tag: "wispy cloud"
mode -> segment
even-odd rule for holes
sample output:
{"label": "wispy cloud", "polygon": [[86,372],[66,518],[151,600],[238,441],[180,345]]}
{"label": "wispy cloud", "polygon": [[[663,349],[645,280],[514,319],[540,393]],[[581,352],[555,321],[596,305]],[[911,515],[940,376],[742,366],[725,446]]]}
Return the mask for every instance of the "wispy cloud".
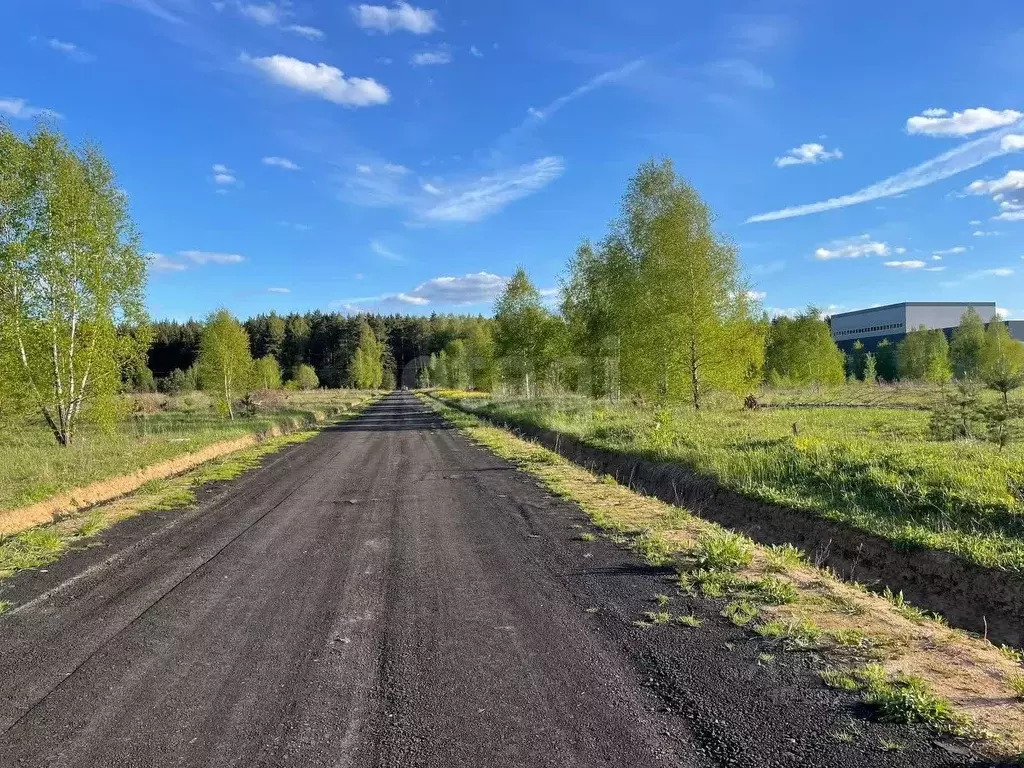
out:
{"label": "wispy cloud", "polygon": [[438,49],[438,50],[418,52],[410,55],[410,63],[414,66],[432,66],[448,64],[452,62],[452,54],[447,49]]}
{"label": "wispy cloud", "polygon": [[315,27],[296,24],[293,24],[283,27],[284,30],[301,36],[311,40],[321,40],[325,38],[325,33],[321,30]]}
{"label": "wispy cloud", "polygon": [[372,78],[346,77],[340,69],[323,63],[314,64],[283,55],[255,58],[243,53],[240,58],[243,63],[248,64],[261,71],[274,83],[317,96],[327,101],[347,107],[363,107],[386,104],[390,99],[390,91]]}
{"label": "wispy cloud", "polygon": [[180,13],[191,9],[191,4],[186,0],[109,0],[117,4],[136,8],[169,23],[180,24],[185,23]]}
{"label": "wispy cloud", "polygon": [[709,64],[706,69],[710,75],[747,88],[765,90],[774,88],[775,83],[773,78],[766,72],[752,63],[744,59],[727,59]]}
{"label": "wispy cloud", "polygon": [[245,261],[243,256],[236,254],[192,250],[178,251],[176,260],[159,253],[147,253],[146,258],[150,267],[153,271],[176,272],[188,270],[192,266],[203,266],[211,264],[216,264],[220,265],[241,263]]}
{"label": "wispy cloud", "polygon": [[272,287],[267,289],[267,292],[273,294],[278,294],[283,295],[292,293],[289,288],[279,287]]}
{"label": "wispy cloud", "polygon": [[387,34],[398,31],[403,31],[420,35],[429,34],[439,29],[438,12],[434,10],[422,9],[400,1],[391,7],[363,4],[350,8],[357,26],[365,30]]}
{"label": "wispy cloud", "polygon": [[287,158],[271,156],[262,158],[262,163],[265,165],[292,171],[296,171],[301,170],[301,167],[291,160]]}
{"label": "wispy cloud", "polygon": [[1014,129],[1005,128],[961,145],[919,165],[852,193],[819,202],[785,208],[749,217],[747,223],[771,221],[813,214],[846,207],[902,194],[908,191],[924,187],[974,168],[1008,153],[1001,141]]}
{"label": "wispy cloud", "polygon": [[965,193],[973,195],[991,195],[993,202],[998,204],[1000,213],[993,217],[994,220],[1011,222],[1024,221],[1024,171],[1018,170],[1011,170],[1001,178],[993,180],[979,180],[972,183],[966,188]]}
{"label": "wispy cloud", "polygon": [[790,150],[784,155],[775,159],[775,165],[780,168],[795,165],[816,164],[842,158],[843,154],[840,149],[828,150],[820,143],[806,143]]}
{"label": "wispy cloud", "polygon": [[30,105],[26,100],[20,98],[6,97],[0,97],[0,114],[5,114],[14,119],[33,119],[37,118],[54,119],[62,119],[63,115],[51,109],[35,107]]}
{"label": "wispy cloud", "polygon": [[466,178],[436,179],[429,183],[421,183],[406,169],[398,165],[361,163],[356,166],[356,170],[341,177],[340,197],[348,202],[369,206],[405,208],[417,221],[452,222],[469,222],[478,221],[497,212],[511,203],[535,193],[559,177],[565,169],[561,157],[550,156],[522,165],[503,168],[484,175]]}
{"label": "wispy cloud", "polygon": [[633,60],[617,68],[603,72],[569,92],[557,98],[544,107],[540,108],[531,107],[528,111],[528,122],[538,123],[548,119],[563,107],[575,100],[603,86],[620,82],[636,72],[646,64],[647,60],[645,57]]}
{"label": "wispy cloud", "polygon": [[434,204],[429,206],[423,213],[424,218],[439,221],[454,221],[465,222],[478,221],[499,210],[510,203],[523,198],[539,190],[559,177],[564,172],[564,163],[560,157],[549,156],[528,164],[484,177],[451,189]]}
{"label": "wispy cloud", "polygon": [[96,59],[93,55],[83,50],[77,45],[73,43],[59,40],[60,39],[52,38],[46,41],[48,47],[65,55],[72,60],[82,63],[90,63]]}
{"label": "wispy cloud", "polygon": [[398,262],[404,262],[406,257],[393,251],[380,241],[375,239],[371,241],[370,246],[371,251],[377,255],[389,261]]}

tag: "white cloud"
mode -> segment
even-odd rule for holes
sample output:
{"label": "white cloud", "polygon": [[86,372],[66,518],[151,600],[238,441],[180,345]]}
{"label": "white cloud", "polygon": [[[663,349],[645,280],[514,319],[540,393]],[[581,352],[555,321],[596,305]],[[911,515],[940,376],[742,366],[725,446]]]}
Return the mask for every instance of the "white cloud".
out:
{"label": "white cloud", "polygon": [[370,249],[377,255],[387,260],[397,262],[405,262],[405,257],[391,250],[378,240],[373,240],[370,244]]}
{"label": "white cloud", "polygon": [[399,164],[386,163],[383,167],[385,172],[400,175],[404,175],[410,173],[410,170],[404,166]]}
{"label": "white cloud", "polygon": [[241,263],[245,261],[243,256],[236,254],[191,250],[178,252],[178,256],[191,262],[197,265],[201,265],[216,264],[220,265]]}
{"label": "white cloud", "polygon": [[981,270],[974,274],[979,276],[986,277],[992,276],[997,277],[1007,277],[1014,274],[1014,269],[1007,267],[1003,267],[999,268],[996,268]]}
{"label": "white cloud", "polygon": [[977,230],[972,233],[974,237],[989,237],[998,236],[1003,233],[996,231],[985,231]]}
{"label": "white cloud", "polygon": [[434,195],[441,195],[442,191],[441,189],[428,182],[421,185],[422,190],[429,194]]}
{"label": "white cloud", "polygon": [[325,33],[320,29],[310,26],[293,24],[284,27],[284,30],[301,36],[311,40],[320,40],[325,38]]}
{"label": "white cloud", "polygon": [[890,268],[904,269],[908,270],[921,269],[925,268],[927,264],[925,261],[917,260],[907,260],[903,261],[890,261],[884,262],[884,266]]}
{"label": "white cloud", "polygon": [[76,44],[53,38],[47,40],[47,45],[52,49],[64,54],[74,60],[83,63],[88,63],[94,61],[95,57],[83,50]]}
{"label": "white cloud", "polygon": [[1003,178],[987,181],[979,180],[971,183],[965,190],[968,195],[992,194],[997,202],[1007,197],[1013,198],[1024,189],[1024,170],[1009,170]]}
{"label": "white cloud", "polygon": [[119,2],[123,5],[137,8],[154,16],[164,21],[171,23],[180,24],[184,21],[182,17],[168,10],[163,3],[156,0],[114,0],[114,2]]}
{"label": "white cloud", "polygon": [[1018,134],[1011,134],[1003,137],[1001,143],[1001,148],[1009,152],[1024,150],[1024,135]]}
{"label": "white cloud", "polygon": [[281,168],[286,170],[297,171],[302,169],[299,166],[291,160],[286,158],[270,156],[272,157],[264,157],[262,161],[264,165]]}
{"label": "white cloud", "polygon": [[406,31],[415,34],[429,34],[439,28],[437,11],[418,8],[401,1],[390,7],[362,4],[357,7],[351,7],[351,11],[358,26],[367,30],[389,34],[396,31]]}
{"label": "white cloud", "polygon": [[897,247],[893,249],[893,251],[896,255],[902,255],[906,253],[907,249],[904,247]]}
{"label": "white cloud", "polygon": [[359,173],[366,174],[372,174],[372,169],[369,165],[363,164],[359,164],[355,167]]}
{"label": "white cloud", "polygon": [[940,258],[945,255],[956,255],[964,253],[967,251],[967,248],[961,246],[958,246],[946,249],[934,251],[933,253]]}
{"label": "white cloud", "polygon": [[289,288],[273,287],[266,289],[268,293],[285,295],[283,294],[290,294],[291,290]]}
{"label": "white cloud", "polygon": [[442,199],[422,213],[425,218],[440,221],[477,221],[499,210],[512,202],[532,194],[558,178],[564,172],[564,163],[560,157],[548,156],[529,164],[480,178],[466,184],[453,186]]}
{"label": "white cloud", "polygon": [[934,136],[944,136],[963,137],[979,132],[1010,125],[1024,118],[1024,113],[1008,109],[999,111],[984,107],[979,107],[949,114],[945,110],[931,109],[921,115],[909,118],[906,124],[907,133]]}
{"label": "white cloud", "polygon": [[62,119],[63,115],[51,109],[34,107],[28,104],[26,100],[18,98],[8,97],[0,97],[0,114],[5,114],[15,119],[32,119],[36,118],[53,119]]}
{"label": "white cloud", "polygon": [[1000,316],[1003,320],[1012,319],[1017,315],[1017,311],[1008,308],[996,307],[996,314]]}
{"label": "white cloud", "polygon": [[239,13],[252,21],[263,26],[277,26],[281,21],[285,13],[283,8],[272,2],[260,5],[254,4],[246,4],[238,3],[238,9]]}
{"label": "white cloud", "polygon": [[833,210],[902,194],[911,190],[921,188],[971,169],[1008,153],[1001,145],[1001,139],[1013,129],[1004,129],[965,143],[923,163],[853,193],[810,204],[794,206],[752,216],[747,219],[747,223],[779,220]]}
{"label": "white cloud", "polygon": [[147,253],[145,256],[151,269],[155,271],[183,271],[187,269],[187,265],[172,260],[160,253]]}
{"label": "white cloud", "polygon": [[761,291],[751,290],[746,292],[747,298],[753,301],[761,301],[765,299],[768,293]]}
{"label": "white cloud", "polygon": [[362,107],[386,104],[390,99],[390,91],[372,78],[345,77],[341,70],[324,63],[314,64],[279,54],[270,57],[254,58],[242,53],[241,61],[261,70],[271,81],[290,88],[315,95],[330,102],[348,107]]}
{"label": "white cloud", "polygon": [[971,220],[970,222],[969,220],[969,225],[974,226],[979,226],[983,223],[982,222],[981,220]]}
{"label": "white cloud", "polygon": [[485,271],[468,274],[461,277],[439,277],[431,279],[419,285],[413,290],[403,294],[411,298],[437,304],[458,305],[478,304],[490,301],[497,297],[504,288],[508,279]]}
{"label": "white cloud", "polygon": [[472,56],[478,58],[482,58],[484,55],[476,45],[471,45],[469,50]]}
{"label": "white cloud", "polygon": [[213,180],[215,184],[226,186],[237,184],[237,179],[229,168],[222,164],[216,164],[212,167],[213,175]]}
{"label": "white cloud", "polygon": [[838,240],[815,250],[814,257],[819,260],[828,260],[858,258],[866,256],[888,256],[890,252],[889,244],[882,242],[872,241],[869,235],[865,234],[860,236]]}
{"label": "white cloud", "polygon": [[410,63],[415,66],[423,66],[442,65],[451,63],[452,59],[451,53],[446,50],[435,50],[415,53],[410,58]]}
{"label": "white cloud", "polygon": [[835,159],[841,159],[843,155],[840,149],[826,150],[822,144],[816,143],[805,143],[788,151],[784,156],[775,158],[775,165],[780,168],[794,165],[815,164]]}

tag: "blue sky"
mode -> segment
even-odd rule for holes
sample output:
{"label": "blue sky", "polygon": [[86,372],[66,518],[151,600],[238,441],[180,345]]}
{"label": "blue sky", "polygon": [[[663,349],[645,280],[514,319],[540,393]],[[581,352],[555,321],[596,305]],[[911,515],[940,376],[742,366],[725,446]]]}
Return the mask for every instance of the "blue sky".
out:
{"label": "blue sky", "polygon": [[488,312],[503,279],[522,263],[541,288],[551,291],[580,239],[602,237],[632,173],[646,158],[668,156],[717,211],[719,229],[738,243],[747,273],[769,311],[792,311],[813,303],[838,310],[906,300],[994,300],[1014,317],[1024,317],[1024,12],[1019,0],[845,3],[773,0],[695,4],[668,0],[520,0],[516,2],[287,0],[5,0],[0,9],[0,118],[25,131],[40,117],[54,121],[73,139],[98,141],[116,169],[152,259],[148,301],[154,317],[198,317],[223,304],[240,315],[317,309]]}

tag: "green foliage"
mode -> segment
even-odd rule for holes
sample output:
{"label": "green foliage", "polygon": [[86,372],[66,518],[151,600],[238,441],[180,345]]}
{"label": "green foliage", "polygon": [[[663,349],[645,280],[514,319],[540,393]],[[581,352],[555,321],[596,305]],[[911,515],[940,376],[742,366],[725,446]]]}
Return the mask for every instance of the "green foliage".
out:
{"label": "green foliage", "polygon": [[846,374],[848,379],[864,380],[865,376],[866,362],[867,354],[861,341],[858,340],[854,342],[851,352],[846,357]]}
{"label": "green foliage", "polygon": [[[124,373],[145,368],[143,357],[149,338],[144,309],[146,262],[128,212],[127,200],[104,157],[96,147],[71,148],[58,132],[42,126],[24,140],[6,126],[0,124],[0,413],[40,413],[59,444],[70,445],[82,420],[111,427],[119,413],[117,397]],[[119,327],[134,328],[133,333],[119,333]]]}
{"label": "green foliage", "polygon": [[262,389],[269,390],[275,390],[282,388],[282,375],[280,366],[276,359],[270,355],[265,355],[255,361],[253,378],[256,386]]}
{"label": "green foliage", "polygon": [[495,303],[494,314],[494,344],[500,378],[517,392],[522,392],[528,397],[536,393],[538,383],[555,363],[557,359],[552,357],[552,336],[558,323],[543,306],[540,293],[530,280],[524,269],[520,267],[516,271]]}
{"label": "green foliage", "polygon": [[722,529],[702,535],[698,540],[692,554],[696,567],[707,570],[736,571],[750,564],[753,558],[754,546],[752,541],[745,536]]}
{"label": "green foliage", "polygon": [[200,383],[203,389],[215,394],[221,409],[234,419],[234,400],[252,385],[254,363],[250,354],[248,336],[243,326],[224,308],[211,313],[202,332],[198,358],[196,366]]}
{"label": "green foliage", "polygon": [[319,385],[319,381],[315,370],[312,366],[305,364],[301,364],[293,370],[289,383],[296,389],[306,391],[317,389]]}
{"label": "green foliage", "polygon": [[784,316],[773,320],[769,331],[765,355],[765,366],[766,378],[772,382],[802,385],[809,384],[840,384],[844,378],[844,355],[835,344],[829,326],[822,318],[820,311],[812,306],[805,312],[792,319]]}
{"label": "green foliage", "polygon": [[871,353],[867,353],[865,357],[864,374],[863,378],[866,383],[870,385],[876,384],[878,380],[878,373],[876,356]]}
{"label": "green foliage", "polygon": [[988,387],[1002,394],[1005,402],[1010,392],[1024,385],[1024,343],[1011,338],[1007,324],[995,318],[989,325],[985,332],[984,340],[979,359],[979,375]]}
{"label": "green foliage", "polygon": [[887,382],[895,382],[899,377],[898,355],[897,346],[892,344],[888,339],[883,339],[875,351],[875,359],[877,375],[878,379]]}
{"label": "green foliage", "polygon": [[980,392],[980,382],[974,378],[955,379],[953,388],[944,392],[942,400],[933,410],[929,427],[931,435],[934,439],[941,440],[970,439],[982,435],[984,430],[984,413],[981,407]]}
{"label": "green foliage", "polygon": [[676,623],[692,628],[697,628],[702,627],[703,621],[697,617],[692,615],[680,615],[676,617]]}
{"label": "green foliage", "polygon": [[712,214],[695,189],[677,176],[670,161],[645,163],[631,181],[612,231],[596,250],[585,243],[571,264],[563,311],[569,326],[569,336],[585,356],[584,379],[589,379],[591,392],[618,391],[660,401],[685,401],[699,409],[714,390],[747,393],[762,376],[766,325],[758,316],[748,288],[741,279],[736,249],[712,229]]}
{"label": "green foliage", "polygon": [[904,380],[921,381],[937,384],[948,382],[951,376],[949,360],[949,346],[943,330],[928,330],[923,325],[919,329],[911,331],[898,345],[898,362],[900,378]]}
{"label": "green foliage", "polygon": [[359,330],[359,342],[350,365],[351,385],[358,389],[380,389],[384,380],[384,362],[385,348],[367,321],[363,318]]}
{"label": "green foliage", "polygon": [[973,307],[969,307],[967,311],[962,315],[958,327],[954,329],[949,351],[952,374],[958,380],[978,378],[980,372],[981,356],[985,341],[985,325],[981,318]]}
{"label": "green foliage", "polygon": [[745,626],[751,623],[759,614],[759,609],[752,602],[745,600],[739,600],[728,603],[720,614],[729,619],[734,624],[738,626]]}
{"label": "green foliage", "polygon": [[66,547],[66,542],[52,526],[43,526],[29,529],[21,533],[0,540],[0,578],[5,577],[19,570],[38,567],[53,561]]}

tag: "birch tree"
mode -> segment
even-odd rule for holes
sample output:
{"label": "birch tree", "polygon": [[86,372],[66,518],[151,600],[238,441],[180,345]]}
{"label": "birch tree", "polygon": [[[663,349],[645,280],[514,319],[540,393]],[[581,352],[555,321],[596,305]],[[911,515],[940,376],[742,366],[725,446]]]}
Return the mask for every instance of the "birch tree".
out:
{"label": "birch tree", "polygon": [[384,345],[380,342],[376,334],[365,318],[361,318],[359,329],[359,344],[353,356],[350,367],[351,377],[353,386],[358,389],[378,389],[382,386],[384,378],[384,368],[383,363],[385,351]]}
{"label": "birch tree", "polygon": [[202,389],[215,393],[222,410],[228,414],[229,418],[234,419],[234,402],[238,396],[249,388],[253,380],[254,363],[250,351],[248,334],[239,321],[226,309],[219,309],[210,315],[201,335],[197,368]]}
{"label": "birch tree", "polygon": [[[71,445],[83,420],[110,426],[117,414],[117,397],[125,369],[139,365],[149,341],[143,303],[147,268],[123,192],[117,187],[112,169],[95,146],[70,147],[57,131],[42,126],[25,139],[0,124],[0,409],[6,412],[38,412],[60,445]],[[135,328],[133,333],[121,333],[118,328]]]}

